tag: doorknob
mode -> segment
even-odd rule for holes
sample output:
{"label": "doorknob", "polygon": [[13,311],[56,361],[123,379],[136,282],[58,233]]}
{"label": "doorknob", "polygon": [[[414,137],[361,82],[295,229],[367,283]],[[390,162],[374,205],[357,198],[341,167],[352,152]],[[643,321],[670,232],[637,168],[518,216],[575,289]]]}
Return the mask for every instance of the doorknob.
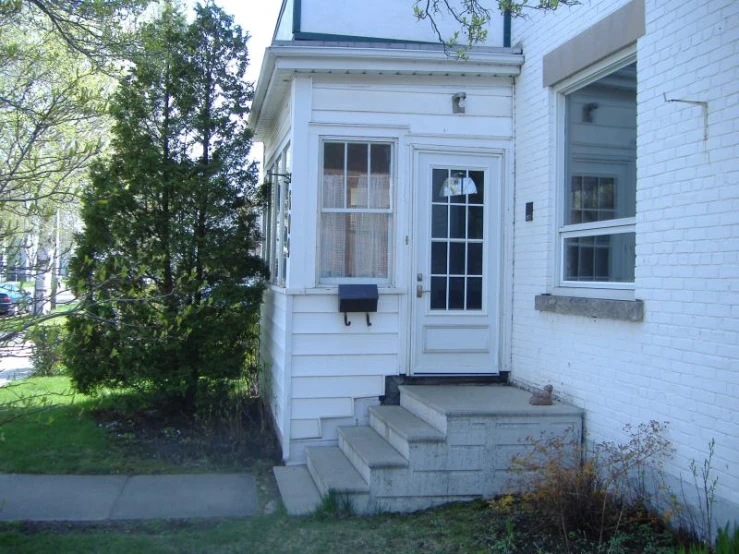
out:
{"label": "doorknob", "polygon": [[416,288],[416,292],[417,298],[422,298],[424,292],[430,292],[430,290],[427,290],[423,289],[423,285],[422,284],[418,284]]}

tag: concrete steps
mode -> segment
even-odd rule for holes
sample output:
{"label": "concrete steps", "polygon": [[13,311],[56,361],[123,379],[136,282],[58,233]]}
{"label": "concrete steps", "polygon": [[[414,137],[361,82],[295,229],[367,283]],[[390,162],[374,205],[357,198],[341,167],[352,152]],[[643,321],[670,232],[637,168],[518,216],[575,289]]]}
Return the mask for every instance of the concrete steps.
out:
{"label": "concrete steps", "polygon": [[[298,478],[276,468],[275,473],[289,513],[306,513],[305,505],[320,504],[320,498],[332,492],[350,499],[356,513],[371,513],[377,511],[413,511],[452,501],[492,496],[510,491],[513,481],[510,469],[511,457],[527,450],[526,438],[544,433],[562,433],[569,428],[578,438],[582,430],[582,410],[560,403],[549,406],[532,406],[528,403],[529,393],[512,387],[496,385],[480,386],[461,385],[457,386],[400,386],[401,406],[376,406],[369,408],[370,425],[339,428],[338,447],[309,447],[306,451],[307,464]],[[319,501],[305,482],[307,474],[313,480]]]}

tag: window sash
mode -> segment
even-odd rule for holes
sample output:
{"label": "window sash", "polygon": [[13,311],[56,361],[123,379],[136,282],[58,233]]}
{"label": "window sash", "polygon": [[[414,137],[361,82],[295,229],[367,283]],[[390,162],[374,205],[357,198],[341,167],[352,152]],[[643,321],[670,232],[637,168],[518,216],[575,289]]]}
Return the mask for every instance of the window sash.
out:
{"label": "window sash", "polygon": [[635,286],[634,281],[580,281],[566,280],[567,263],[566,240],[576,238],[635,233],[636,217],[626,217],[581,223],[567,224],[567,209],[571,207],[566,195],[570,194],[572,176],[569,170],[569,160],[572,156],[570,138],[567,131],[568,127],[567,97],[572,94],[629,65],[636,62],[636,52],[634,47],[623,53],[609,58],[593,67],[592,71],[581,74],[565,81],[553,91],[556,102],[556,111],[557,163],[557,194],[556,257],[557,269],[555,273],[554,286],[573,289],[607,289],[620,290],[633,290]]}
{"label": "window sash", "polygon": [[[393,203],[394,189],[394,148],[392,143],[385,141],[326,140],[322,143],[321,156],[321,200],[320,205],[318,271],[320,282],[329,284],[360,280],[370,283],[386,284],[391,280]],[[363,146],[366,151],[366,159],[350,158],[353,152],[361,151]],[[327,144],[332,148],[333,167],[327,167]],[[343,160],[338,164],[339,144],[342,152]],[[381,156],[387,156],[386,162],[381,160]],[[328,182],[327,178],[332,178],[335,182]],[[373,172],[378,166],[381,171]],[[332,237],[331,232],[339,233]]]}

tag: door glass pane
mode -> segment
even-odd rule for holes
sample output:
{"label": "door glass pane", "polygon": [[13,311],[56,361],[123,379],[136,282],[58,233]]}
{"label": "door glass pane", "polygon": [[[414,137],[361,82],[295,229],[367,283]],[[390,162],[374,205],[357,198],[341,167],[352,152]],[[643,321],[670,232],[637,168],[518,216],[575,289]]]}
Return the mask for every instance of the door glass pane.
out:
{"label": "door glass pane", "polygon": [[438,274],[447,275],[447,242],[432,242],[431,272],[433,274]]}
{"label": "door glass pane", "polygon": [[484,184],[484,172],[478,171],[470,171],[469,176],[475,186],[476,192],[469,195],[468,200],[469,204],[473,204],[482,205],[484,202]]}
{"label": "door glass pane", "polygon": [[449,234],[450,238],[465,238],[466,234],[466,212],[467,208],[463,206],[450,206],[450,227]]}
{"label": "door glass pane", "polygon": [[464,182],[464,178],[467,177],[467,171],[451,170],[448,185],[449,201],[454,204],[464,204],[466,201],[466,196],[464,193],[466,183]]}
{"label": "door glass pane", "polygon": [[450,244],[449,273],[453,275],[465,275],[465,242],[454,242]]}
{"label": "door glass pane", "polygon": [[468,234],[468,238],[475,239],[483,239],[483,207],[476,207],[472,206],[468,208],[469,217]]}
{"label": "door glass pane", "polygon": [[448,195],[445,194],[445,183],[449,175],[449,171],[445,169],[433,169],[432,174],[432,194],[433,202],[438,203],[448,203]]}
{"label": "door glass pane", "polygon": [[446,277],[431,277],[431,292],[430,294],[431,310],[446,310],[447,291],[447,287],[446,285],[447,281]]}
{"label": "door glass pane", "polygon": [[467,275],[482,275],[482,257],[483,252],[482,247],[482,243],[469,243],[467,246],[468,250],[467,267]]}
{"label": "door glass pane", "polygon": [[457,310],[464,309],[465,303],[464,304],[465,292],[465,279],[461,277],[451,277],[449,280],[449,310]]}
{"label": "door glass pane", "polygon": [[467,278],[467,301],[466,310],[480,310],[482,307],[482,278],[473,277],[475,278]]}
{"label": "door glass pane", "polygon": [[432,208],[432,238],[448,238],[448,233],[447,220],[448,208],[446,205],[434,205]]}

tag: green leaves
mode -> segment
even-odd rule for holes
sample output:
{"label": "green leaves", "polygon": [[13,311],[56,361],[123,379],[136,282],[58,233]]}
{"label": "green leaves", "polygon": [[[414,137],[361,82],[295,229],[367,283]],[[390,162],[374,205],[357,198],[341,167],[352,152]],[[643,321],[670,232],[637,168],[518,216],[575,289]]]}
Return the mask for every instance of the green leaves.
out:
{"label": "green leaves", "polygon": [[177,10],[165,8],[160,19],[142,29],[145,50],[113,99],[112,155],[95,164],[82,208],[85,227],[70,268],[87,316],[69,321],[71,338],[65,355],[75,383],[84,392],[105,387],[128,386],[151,389],[184,403],[193,403],[199,389],[217,380],[241,375],[246,351],[257,343],[256,325],[262,276],[267,271],[252,250],[256,238],[255,219],[244,206],[252,205],[256,178],[246,160],[252,138],[246,127],[246,111],[240,108],[249,100],[253,88],[243,80],[248,55],[242,31],[212,1],[196,8],[196,18],[189,24]]}

